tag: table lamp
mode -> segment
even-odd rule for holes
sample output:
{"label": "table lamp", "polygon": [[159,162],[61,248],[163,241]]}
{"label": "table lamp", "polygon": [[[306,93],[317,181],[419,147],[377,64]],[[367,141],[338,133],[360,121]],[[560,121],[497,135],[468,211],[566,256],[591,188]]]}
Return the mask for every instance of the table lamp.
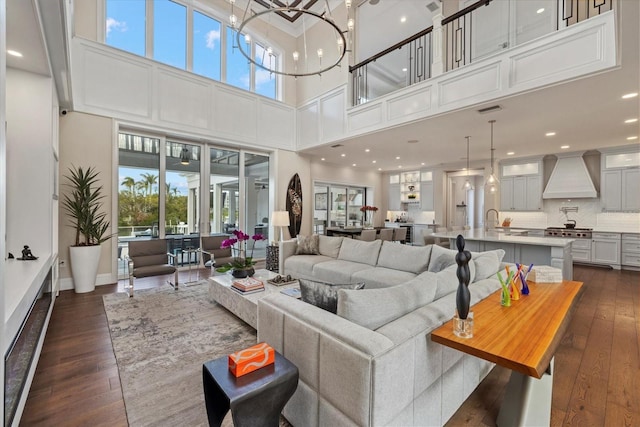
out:
{"label": "table lamp", "polygon": [[278,227],[280,230],[280,234],[279,241],[284,240],[283,233],[283,227],[288,227],[290,224],[288,211],[274,211],[272,214],[271,221],[274,227]]}

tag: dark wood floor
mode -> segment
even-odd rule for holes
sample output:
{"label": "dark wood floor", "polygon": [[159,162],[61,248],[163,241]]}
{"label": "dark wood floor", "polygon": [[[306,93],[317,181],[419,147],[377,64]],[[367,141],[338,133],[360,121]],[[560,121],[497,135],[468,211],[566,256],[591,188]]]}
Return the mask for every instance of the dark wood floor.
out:
{"label": "dark wood floor", "polygon": [[[640,273],[575,266],[574,279],[585,282],[585,290],[555,358],[555,374],[552,404],[552,426],[640,426]],[[117,369],[102,302],[102,295],[122,290],[123,282],[117,285],[100,286],[93,294],[75,294],[71,291],[62,291],[56,301],[45,343],[21,422],[22,426],[126,426],[127,422]],[[497,366],[446,425],[453,426],[494,426],[509,374],[507,370]],[[167,285],[162,279],[150,278],[136,281],[138,289]],[[204,277],[209,270],[199,270]]]}

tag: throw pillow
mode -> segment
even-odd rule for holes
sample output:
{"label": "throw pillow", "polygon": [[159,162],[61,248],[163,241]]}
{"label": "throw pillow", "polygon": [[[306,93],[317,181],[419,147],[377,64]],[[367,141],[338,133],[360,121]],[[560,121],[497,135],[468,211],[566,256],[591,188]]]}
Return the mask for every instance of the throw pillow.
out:
{"label": "throw pillow", "polygon": [[339,254],[340,248],[344,237],[342,237],[319,235],[319,251],[320,255],[328,256],[332,258],[337,258]]}
{"label": "throw pillow", "polygon": [[377,264],[379,254],[382,243],[379,239],[371,242],[367,241],[362,241],[354,239],[344,238],[340,248],[338,259],[348,261],[356,262],[373,266]]}
{"label": "throw pillow", "polygon": [[297,235],[297,244],[296,255],[319,255],[319,236],[316,234],[309,236]]}
{"label": "throw pillow", "polygon": [[472,260],[475,266],[476,272],[476,281],[492,277],[500,268],[500,264],[505,254],[503,248],[490,251],[482,252],[472,252]]}
{"label": "throw pillow", "polygon": [[436,293],[436,279],[434,273],[425,272],[419,276],[402,284],[386,288],[370,289],[359,292],[344,289],[338,292],[338,315],[364,327],[374,330],[413,311],[418,308],[432,302]]}
{"label": "throw pillow", "polygon": [[430,259],[429,264],[428,271],[433,272],[439,272],[454,264],[456,264],[455,257],[458,251],[445,248],[438,245],[433,245]]}
{"label": "throw pillow", "polygon": [[400,245],[394,242],[384,241],[381,248],[377,266],[382,267],[419,274],[427,270],[429,264],[429,260],[431,252],[431,246],[422,246]]}
{"label": "throw pillow", "polygon": [[337,297],[339,289],[349,289],[356,290],[363,289],[365,285],[364,283],[349,284],[335,284],[315,281],[304,279],[299,279],[301,294],[301,299],[305,302],[311,304],[335,314],[337,310]]}

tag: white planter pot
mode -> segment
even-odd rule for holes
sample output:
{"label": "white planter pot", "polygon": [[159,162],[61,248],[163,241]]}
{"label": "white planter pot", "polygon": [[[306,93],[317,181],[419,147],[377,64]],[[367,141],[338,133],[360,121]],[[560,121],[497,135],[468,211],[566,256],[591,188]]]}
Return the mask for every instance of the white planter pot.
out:
{"label": "white planter pot", "polygon": [[77,293],[84,293],[94,291],[101,251],[101,245],[93,246],[74,246],[70,247],[70,254],[72,273],[75,291]]}

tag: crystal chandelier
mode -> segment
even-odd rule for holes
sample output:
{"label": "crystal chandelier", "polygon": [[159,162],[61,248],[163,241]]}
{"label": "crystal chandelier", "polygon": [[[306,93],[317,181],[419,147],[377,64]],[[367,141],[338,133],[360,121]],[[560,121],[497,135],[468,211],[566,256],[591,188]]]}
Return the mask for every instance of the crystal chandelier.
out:
{"label": "crystal chandelier", "polygon": [[[354,27],[354,19],[350,17],[352,0],[345,0],[347,30],[342,30],[334,20],[327,0],[325,0],[325,10],[321,13],[297,6],[300,2],[294,2],[295,7],[277,0],[270,0],[269,4],[265,4],[264,0],[257,3],[268,6],[266,10],[258,12],[249,11],[251,0],[248,0],[241,21],[235,14],[234,7],[236,0],[229,0],[231,4],[230,24],[236,34],[236,47],[245,58],[256,66],[273,74],[296,77],[319,75],[339,65],[349,49],[352,42],[352,34]],[[269,33],[273,26],[270,19],[276,16],[291,16],[292,13],[294,17],[293,21],[299,18],[302,22],[302,42],[301,51],[295,50],[278,59],[272,46],[265,46],[261,55],[251,55],[251,34],[264,33],[264,42],[269,43]],[[316,23],[313,40],[307,40],[306,30]],[[309,6],[316,2],[308,2]]]}
{"label": "crystal chandelier", "polygon": [[490,193],[496,193],[498,189],[499,181],[496,176],[494,172],[494,150],[495,152],[493,141],[494,140],[493,135],[493,126],[496,120],[490,120],[489,122],[491,125],[491,139],[490,158],[490,162],[491,172],[490,176],[486,179],[485,185],[489,192]]}

